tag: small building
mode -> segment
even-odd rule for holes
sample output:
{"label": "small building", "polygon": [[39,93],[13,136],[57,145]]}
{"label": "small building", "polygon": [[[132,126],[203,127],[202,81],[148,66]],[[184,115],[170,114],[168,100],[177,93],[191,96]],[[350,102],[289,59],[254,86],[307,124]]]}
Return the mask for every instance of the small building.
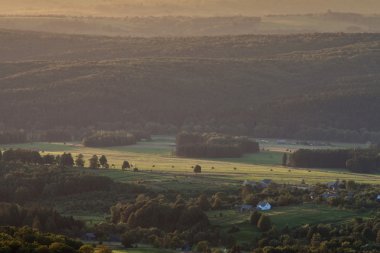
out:
{"label": "small building", "polygon": [[271,210],[272,207],[271,206],[269,202],[267,201],[262,201],[258,203],[257,208],[259,210],[264,211]]}

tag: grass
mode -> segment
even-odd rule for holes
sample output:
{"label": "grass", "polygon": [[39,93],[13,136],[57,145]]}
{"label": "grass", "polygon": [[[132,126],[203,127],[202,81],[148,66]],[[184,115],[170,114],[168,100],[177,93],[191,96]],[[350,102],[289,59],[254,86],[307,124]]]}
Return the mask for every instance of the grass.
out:
{"label": "grass", "polygon": [[[341,209],[325,205],[307,204],[302,205],[281,207],[276,207],[269,211],[263,213],[270,216],[272,223],[279,229],[283,229],[288,225],[292,227],[301,226],[301,225],[322,223],[326,224],[331,223],[338,223],[345,222],[355,217],[361,217],[363,218],[370,217],[371,213],[367,211],[365,212],[361,211]],[[241,230],[233,234],[240,242],[248,242],[260,233],[256,228],[249,224],[249,218],[250,214],[249,212],[241,213],[235,210],[226,210],[224,211],[211,211],[207,213],[210,220],[211,224],[221,227],[224,231],[226,231],[233,226],[236,226]]]}
{"label": "grass", "polygon": [[332,207],[326,205],[306,204],[301,205],[282,207],[275,208],[267,213],[271,218],[273,223],[279,228],[283,228],[288,225],[293,227],[307,224],[326,223],[338,223],[347,221],[355,217],[359,216],[363,218],[367,217],[371,214],[367,211],[364,212],[359,210],[343,209]]}
{"label": "grass", "polygon": [[283,153],[279,152],[267,151],[263,151],[259,153],[249,154],[245,154],[243,157],[239,158],[226,158],[214,159],[210,159],[208,160],[220,161],[236,163],[240,163],[258,165],[280,165],[282,161],[282,159]]}
{"label": "grass", "polygon": [[[124,160],[127,160],[141,171],[138,173],[131,173],[127,174],[119,170],[98,171],[100,173],[120,181],[143,180],[147,179],[150,181],[159,183],[160,189],[178,187],[192,189],[200,185],[205,184],[209,188],[233,184],[240,184],[244,179],[253,180],[260,180],[269,178],[279,183],[300,183],[303,179],[308,183],[320,183],[334,181],[338,178],[341,180],[354,180],[361,183],[380,184],[380,175],[357,174],[342,170],[326,169],[315,169],[311,170],[299,168],[286,168],[279,165],[282,156],[282,152],[266,151],[256,154],[247,155],[241,158],[235,159],[218,159],[212,160],[180,158],[171,155],[173,148],[174,136],[154,136],[153,141],[141,142],[136,145],[120,147],[104,148],[94,148],[84,147],[77,143],[32,143],[13,145],[4,145],[0,147],[1,149],[10,148],[24,148],[45,151],[44,153],[59,154],[63,152],[70,152],[75,156],[82,153],[87,161],[94,154],[100,155],[105,154],[108,159],[108,163],[116,168],[120,169]],[[276,150],[279,148],[275,141],[265,141],[265,149]],[[202,165],[202,174],[195,177],[191,167],[197,164]],[[343,144],[333,146],[340,148]],[[283,149],[286,146],[280,145]],[[351,144],[345,144],[347,147]]]}
{"label": "grass", "polygon": [[[272,222],[277,228],[282,229],[287,225],[296,226],[319,223],[332,223],[343,222],[354,217],[359,216],[364,218],[369,216],[371,213],[361,211],[346,209],[341,209],[324,205],[311,204],[308,203],[300,205],[280,207],[276,207],[269,211],[261,212],[271,217]],[[228,210],[224,211],[212,211],[208,212],[208,217],[213,225],[228,226],[247,223],[249,219],[250,214],[249,212],[241,213],[235,210]],[[218,216],[221,212],[222,216]]]}

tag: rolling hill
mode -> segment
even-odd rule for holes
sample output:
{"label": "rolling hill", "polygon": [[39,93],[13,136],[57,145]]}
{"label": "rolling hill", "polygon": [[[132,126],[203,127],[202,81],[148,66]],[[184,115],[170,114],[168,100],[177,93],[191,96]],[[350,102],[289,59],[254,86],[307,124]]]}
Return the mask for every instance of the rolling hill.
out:
{"label": "rolling hill", "polygon": [[379,96],[380,34],[341,34],[257,35],[179,38],[121,38],[63,35],[3,30],[0,34],[0,114],[2,118],[2,128],[20,128],[41,129],[71,126],[75,128],[93,127],[107,129],[152,127],[157,125],[170,130],[181,128],[243,133],[266,137],[282,137],[355,141],[380,140],[380,107]]}

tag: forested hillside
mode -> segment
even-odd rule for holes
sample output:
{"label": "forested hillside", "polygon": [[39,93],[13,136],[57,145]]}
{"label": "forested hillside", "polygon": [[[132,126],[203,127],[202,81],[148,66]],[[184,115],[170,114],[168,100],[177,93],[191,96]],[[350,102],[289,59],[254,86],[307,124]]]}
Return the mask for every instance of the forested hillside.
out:
{"label": "forested hillside", "polygon": [[380,34],[333,34],[205,37],[181,38],[118,38],[77,36],[1,31],[0,36],[0,113],[3,119],[1,128],[16,128],[45,129],[68,126],[120,129],[132,126],[146,127],[158,124],[173,130],[179,128],[238,133],[267,137],[281,137],[367,141],[380,139],[380,88],[378,84],[380,77],[378,71],[380,63]]}

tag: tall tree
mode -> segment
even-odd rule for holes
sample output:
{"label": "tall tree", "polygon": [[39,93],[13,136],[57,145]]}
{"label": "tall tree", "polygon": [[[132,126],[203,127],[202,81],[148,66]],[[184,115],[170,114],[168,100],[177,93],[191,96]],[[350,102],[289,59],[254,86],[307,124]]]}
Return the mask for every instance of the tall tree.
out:
{"label": "tall tree", "polygon": [[78,155],[75,161],[75,165],[78,167],[84,167],[85,163],[83,154],[78,154]]}
{"label": "tall tree", "polygon": [[107,168],[109,167],[108,165],[108,161],[105,155],[102,155],[99,160],[100,164],[103,168]]}
{"label": "tall tree", "polygon": [[71,154],[72,153],[65,153],[61,155],[59,162],[60,165],[66,167],[72,167],[74,164],[74,160]]}
{"label": "tall tree", "polygon": [[194,168],[194,173],[201,173],[201,166],[200,165],[196,165]]}
{"label": "tall tree", "polygon": [[89,159],[89,168],[94,169],[95,169],[99,168],[100,164],[99,163],[99,159],[97,155],[93,155],[92,158]]}
{"label": "tall tree", "polygon": [[122,165],[122,168],[123,170],[128,169],[131,167],[129,162],[128,161],[124,161]]}

